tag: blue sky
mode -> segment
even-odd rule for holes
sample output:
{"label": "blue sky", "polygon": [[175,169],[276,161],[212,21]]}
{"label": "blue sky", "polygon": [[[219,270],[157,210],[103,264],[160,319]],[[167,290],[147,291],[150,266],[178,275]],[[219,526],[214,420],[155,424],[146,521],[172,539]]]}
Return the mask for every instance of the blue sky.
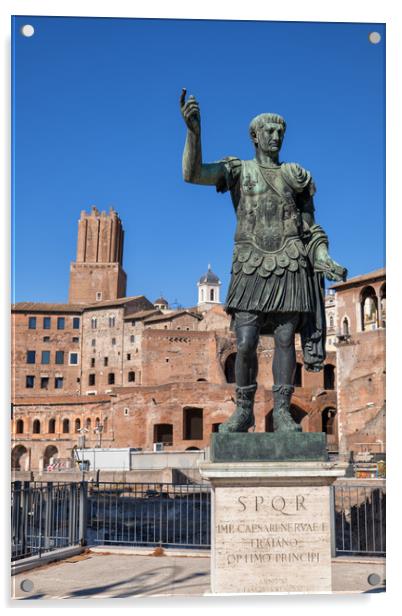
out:
{"label": "blue sky", "polygon": [[[77,223],[81,211],[95,204],[100,210],[115,206],[125,227],[124,267],[128,275],[128,295],[144,294],[152,301],[162,293],[170,301],[189,306],[196,304],[196,282],[210,263],[223,282],[223,298],[228,286],[235,220],[229,195],[218,195],[213,188],[185,184],[180,173],[185,131],[178,104],[182,86],[197,97],[201,106],[204,162],[230,155],[251,159],[254,151],[248,136],[248,122],[258,113],[271,111],[282,114],[288,123],[281,160],[298,162],[311,171],[317,186],[316,218],[329,234],[331,255],[348,268],[350,277],[385,266],[385,27],[379,24],[352,24],[130,19],[56,18],[36,17],[14,17],[13,30],[13,221],[14,301],[67,301],[70,263],[75,259]],[[28,22],[36,28],[33,38],[22,37],[20,27]],[[381,44],[371,45],[367,36],[373,29],[382,35]]]}

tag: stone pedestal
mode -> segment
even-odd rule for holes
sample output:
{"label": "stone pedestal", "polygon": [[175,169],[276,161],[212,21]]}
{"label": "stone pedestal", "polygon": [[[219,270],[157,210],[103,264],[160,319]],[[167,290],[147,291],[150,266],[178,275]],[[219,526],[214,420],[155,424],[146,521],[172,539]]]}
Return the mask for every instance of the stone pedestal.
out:
{"label": "stone pedestal", "polygon": [[331,535],[330,512],[330,485],[345,472],[345,465],[339,465],[321,460],[307,461],[220,462],[203,463],[200,467],[201,475],[212,483],[212,540],[211,585],[213,593],[331,593]]}

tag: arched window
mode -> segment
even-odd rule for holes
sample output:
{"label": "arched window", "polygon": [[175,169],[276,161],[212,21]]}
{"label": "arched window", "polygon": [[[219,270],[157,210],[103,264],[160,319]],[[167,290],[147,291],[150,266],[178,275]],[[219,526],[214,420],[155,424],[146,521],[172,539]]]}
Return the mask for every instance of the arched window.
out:
{"label": "arched window", "polygon": [[294,380],[294,386],[297,387],[302,387],[302,364],[298,362],[296,365],[295,375]]}
{"label": "arched window", "polygon": [[23,434],[24,432],[24,423],[22,419],[18,419],[16,423],[16,433],[19,434]]}
{"label": "arched window", "polygon": [[88,430],[92,429],[91,428],[91,419],[89,418],[87,418],[85,424],[85,428]]}
{"label": "arched window", "polygon": [[115,384],[115,374],[113,373],[109,373],[108,376],[108,384],[111,385]]}
{"label": "arched window", "polygon": [[236,353],[231,353],[227,358],[225,362],[225,365],[224,370],[227,383],[235,383],[235,369]]}
{"label": "arched window", "polygon": [[201,302],[204,302],[204,289],[201,289]]}
{"label": "arched window", "polygon": [[201,440],[203,437],[203,408],[198,408],[188,407],[183,409],[183,440]]}
{"label": "arched window", "polygon": [[214,301],[215,297],[214,299],[214,289],[210,289],[210,301]]}
{"label": "arched window", "polygon": [[53,434],[55,433],[55,430],[56,422],[54,418],[52,418],[49,420],[48,427],[48,433]]}
{"label": "arched window", "polygon": [[96,317],[92,317],[91,320],[91,327],[92,329],[96,329],[97,327],[97,321]]}
{"label": "arched window", "polygon": [[345,316],[342,322],[342,335],[347,336],[350,334],[349,323],[348,318]]}
{"label": "arched window", "polygon": [[327,408],[322,411],[322,431],[328,435],[334,436],[335,434],[336,409],[332,408]]}
{"label": "arched window", "polygon": [[81,428],[81,420],[78,418],[76,418],[75,421],[75,432],[78,433]]}
{"label": "arched window", "polygon": [[62,432],[65,433],[69,433],[70,431],[70,423],[69,419],[64,419],[62,425]]}
{"label": "arched window", "polygon": [[58,449],[54,446],[51,445],[47,446],[44,452],[43,458],[44,462],[44,467],[45,469],[53,462],[56,457],[58,453]]}
{"label": "arched window", "polygon": [[29,456],[28,451],[25,447],[21,445],[17,445],[12,451],[11,458],[11,466],[12,470],[26,470],[26,467],[29,460]]}
{"label": "arched window", "polygon": [[334,327],[334,317],[331,315],[329,319],[329,327],[332,328]]}
{"label": "arched window", "polygon": [[335,389],[335,366],[334,366],[330,364],[325,364],[324,369],[324,389],[331,390]]}
{"label": "arched window", "polygon": [[107,418],[106,416],[103,420],[103,432],[106,432],[107,430]]}
{"label": "arched window", "polygon": [[33,431],[32,429],[33,434],[40,434],[41,429],[40,428],[40,423],[39,419],[35,419],[33,423]]}
{"label": "arched window", "polygon": [[169,446],[173,445],[173,424],[155,424],[154,427],[153,442],[156,443],[162,442],[165,446]]}
{"label": "arched window", "polygon": [[100,419],[98,416],[95,420],[95,429],[98,428],[99,428],[100,424]]}
{"label": "arched window", "polygon": [[375,291],[372,286],[368,286],[362,289],[360,296],[361,316],[361,327],[362,331],[374,329],[378,326],[378,302],[377,297]]}

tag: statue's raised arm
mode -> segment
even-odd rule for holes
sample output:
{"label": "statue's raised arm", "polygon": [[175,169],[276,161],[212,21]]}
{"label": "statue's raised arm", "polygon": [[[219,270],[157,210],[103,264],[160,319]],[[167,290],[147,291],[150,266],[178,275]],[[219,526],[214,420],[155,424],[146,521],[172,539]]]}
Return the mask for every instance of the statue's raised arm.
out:
{"label": "statue's raised arm", "polygon": [[225,172],[224,166],[221,162],[206,164],[202,163],[201,132],[201,118],[199,105],[195,98],[191,95],[186,102],[186,89],[183,88],[180,99],[180,106],[182,115],[187,127],[187,133],[182,162],[183,176],[184,180],[191,183],[207,185],[217,185]]}

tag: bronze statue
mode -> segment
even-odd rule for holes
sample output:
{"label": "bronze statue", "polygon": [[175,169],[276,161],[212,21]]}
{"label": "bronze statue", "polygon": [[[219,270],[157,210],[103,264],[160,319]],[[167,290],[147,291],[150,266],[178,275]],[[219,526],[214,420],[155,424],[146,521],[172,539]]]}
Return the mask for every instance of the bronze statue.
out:
{"label": "bronze statue", "polygon": [[270,335],[274,337],[275,348],[273,361],[274,431],[301,431],[300,427],[291,417],[290,404],[296,367],[295,334],[300,332],[305,368],[312,371],[322,370],[325,357],[325,339],[324,276],[333,281],[346,280],[347,271],[328,255],[328,236],[315,221],[313,198],[315,186],[310,173],[297,163],[283,163],[278,160],[287,124],[281,116],[271,113],[260,114],[250,122],[249,132],[256,151],[253,160],[240,160],[234,156],[206,165],[202,160],[200,111],[198,103],[192,95],[186,102],[186,89],[182,90],[180,102],[182,115],[187,126],[187,136],[183,156],[183,176],[185,181],[197,184],[215,185],[218,192],[230,192],[237,219],[231,277],[225,308],[232,317],[231,327],[236,332],[237,352],[235,367],[236,385],[236,409],[230,418],[219,427],[220,432],[246,432],[255,425],[253,409],[258,368],[256,349],[260,335]]}

